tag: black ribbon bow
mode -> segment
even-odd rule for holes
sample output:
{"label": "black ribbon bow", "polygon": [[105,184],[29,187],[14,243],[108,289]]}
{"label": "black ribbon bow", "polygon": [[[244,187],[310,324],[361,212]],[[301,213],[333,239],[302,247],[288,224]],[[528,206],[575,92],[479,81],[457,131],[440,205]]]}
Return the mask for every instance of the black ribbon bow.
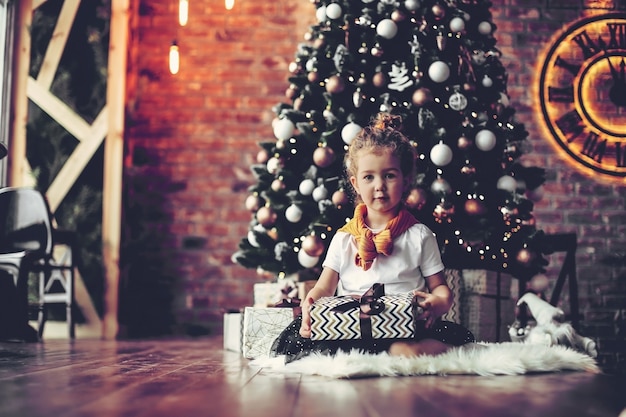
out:
{"label": "black ribbon bow", "polygon": [[361,316],[365,315],[368,316],[380,314],[385,310],[385,303],[379,299],[385,295],[384,288],[384,284],[376,283],[361,296],[345,296],[352,299],[352,301],[335,307],[330,311],[344,313],[356,308],[360,308]]}

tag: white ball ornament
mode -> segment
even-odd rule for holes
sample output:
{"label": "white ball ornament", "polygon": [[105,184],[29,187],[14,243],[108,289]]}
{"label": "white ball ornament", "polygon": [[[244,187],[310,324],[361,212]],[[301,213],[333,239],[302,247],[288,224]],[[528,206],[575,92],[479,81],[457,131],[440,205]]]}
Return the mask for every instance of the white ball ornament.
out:
{"label": "white ball ornament", "polygon": [[391,39],[395,37],[398,31],[398,28],[395,22],[391,19],[383,19],[377,24],[376,31],[378,35],[386,39]]}
{"label": "white ball ornament", "polygon": [[273,132],[275,136],[278,140],[286,140],[290,138],[293,134],[295,127],[293,122],[287,118],[282,118],[275,123],[273,127]]}
{"label": "white ball ornament", "polygon": [[420,1],[418,0],[405,0],[404,4],[405,8],[409,11],[416,11],[420,6]]}
{"label": "white ball ornament", "polygon": [[273,157],[267,161],[266,165],[267,171],[271,174],[276,174],[281,167],[282,167],[282,163],[280,159],[281,158]]}
{"label": "white ball ornament", "polygon": [[319,22],[322,22],[326,21],[327,18],[326,9],[327,6],[323,5],[316,10],[316,17]]}
{"label": "white ball ornament", "polygon": [[508,175],[503,175],[505,176],[500,177],[497,182],[497,188],[501,190],[507,191],[512,193],[516,191],[517,185],[517,181],[512,176]]}
{"label": "white ball ornament", "polygon": [[432,182],[431,187],[431,191],[435,194],[449,194],[452,190],[450,184],[445,179],[441,178],[437,178]]}
{"label": "white ball ornament", "polygon": [[489,88],[493,86],[493,79],[487,75],[484,75],[483,79],[481,81],[482,85],[487,88]]}
{"label": "white ball ornament", "polygon": [[452,18],[449,24],[449,27],[452,32],[460,32],[464,30],[465,28],[465,21],[460,17],[456,17]]}
{"label": "white ball ornament", "polygon": [[496,143],[496,138],[495,134],[491,131],[487,129],[483,129],[478,132],[475,137],[475,143],[478,149],[485,151],[490,151],[495,147]]}
{"label": "white ball ornament", "polygon": [[492,30],[492,26],[490,22],[486,21],[481,21],[483,22],[479,23],[478,28],[479,33],[483,35],[487,35],[491,34]]}
{"label": "white ball ornament", "polygon": [[248,241],[252,246],[257,248],[261,246],[260,245],[257,240],[256,237],[255,233],[251,230],[247,232],[247,239]]}
{"label": "white ball ornament", "polygon": [[299,188],[300,195],[301,194],[307,196],[312,194],[312,193],[315,188],[315,184],[313,180],[309,179],[305,179],[300,183]]}
{"label": "white ball ornament", "polygon": [[317,58],[314,57],[306,61],[305,66],[306,71],[309,72],[314,71],[317,67],[318,61],[317,63]]}
{"label": "white ball ornament", "polygon": [[303,212],[301,208],[297,205],[295,204],[290,204],[292,205],[288,206],[285,212],[285,217],[288,221],[292,223],[296,223],[300,221],[302,218]]}
{"label": "white ball ornament", "polygon": [[429,66],[428,70],[428,74],[431,79],[432,80],[437,83],[443,83],[449,78],[450,72],[449,66],[445,62],[441,61],[435,61]]}
{"label": "white ball ornament", "polygon": [[313,199],[317,202],[318,202],[327,198],[328,196],[328,190],[324,185],[320,185],[313,190],[312,195]]}
{"label": "white ball ornament", "polygon": [[304,250],[300,250],[298,253],[298,260],[301,265],[306,268],[311,268],[318,264],[319,258],[318,256],[312,256],[307,254]]}
{"label": "white ball ornament", "polygon": [[360,91],[360,89],[357,89],[353,94],[353,104],[356,108],[360,108],[362,106],[364,99],[363,101],[363,97]]}
{"label": "white ball ornament", "polygon": [[349,122],[342,128],[341,135],[342,139],[345,143],[349,145],[352,141],[361,131],[363,127],[354,122]]}
{"label": "white ball ornament", "polygon": [[501,92],[499,102],[506,107],[508,107],[510,103],[509,97],[505,94]]}
{"label": "white ball ornament", "polygon": [[453,153],[450,147],[443,143],[439,143],[433,146],[430,152],[430,158],[432,162],[436,165],[441,167],[447,165],[451,162],[453,157]]}
{"label": "white ball ornament", "polygon": [[342,9],[340,5],[336,3],[332,3],[326,6],[326,12],[325,10],[326,16],[330,19],[338,19],[342,14]]}

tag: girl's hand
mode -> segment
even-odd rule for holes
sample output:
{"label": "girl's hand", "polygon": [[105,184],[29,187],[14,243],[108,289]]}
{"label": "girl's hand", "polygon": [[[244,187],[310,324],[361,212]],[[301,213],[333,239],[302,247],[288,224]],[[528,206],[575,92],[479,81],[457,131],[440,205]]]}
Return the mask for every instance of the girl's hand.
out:
{"label": "girl's hand", "polygon": [[417,320],[425,320],[425,327],[428,328],[432,326],[434,322],[447,312],[448,308],[448,305],[446,300],[434,294],[421,291],[415,290],[414,295],[418,300],[417,304],[423,309],[423,313],[416,317]]}
{"label": "girl's hand", "polygon": [[302,316],[302,322],[301,327],[299,333],[304,338],[311,338],[311,329],[310,310],[310,306],[314,302],[313,298],[309,297],[301,304]]}

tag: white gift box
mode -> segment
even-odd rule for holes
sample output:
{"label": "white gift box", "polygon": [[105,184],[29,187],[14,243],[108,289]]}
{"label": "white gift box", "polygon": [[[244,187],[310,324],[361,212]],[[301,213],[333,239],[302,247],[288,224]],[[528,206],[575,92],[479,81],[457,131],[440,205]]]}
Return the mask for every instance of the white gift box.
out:
{"label": "white gift box", "polygon": [[245,307],[243,325],[243,334],[242,353],[245,358],[252,359],[268,356],[272,345],[274,341],[280,334],[294,319],[295,312],[293,308],[285,307]]}
{"label": "white gift box", "polygon": [[285,299],[297,298],[303,300],[309,291],[312,289],[316,282],[315,280],[300,281],[298,282],[290,278],[286,278],[275,282],[270,282],[254,283],[253,290],[254,307],[272,307],[280,303]]}
{"label": "white gift box", "polygon": [[281,292],[284,287],[284,283],[280,282],[265,282],[261,283],[254,283],[253,289],[254,307],[270,307],[280,302],[282,298],[281,297]]}
{"label": "white gift box", "polygon": [[230,351],[241,352],[242,350],[243,312],[226,312],[223,317],[223,348]]}

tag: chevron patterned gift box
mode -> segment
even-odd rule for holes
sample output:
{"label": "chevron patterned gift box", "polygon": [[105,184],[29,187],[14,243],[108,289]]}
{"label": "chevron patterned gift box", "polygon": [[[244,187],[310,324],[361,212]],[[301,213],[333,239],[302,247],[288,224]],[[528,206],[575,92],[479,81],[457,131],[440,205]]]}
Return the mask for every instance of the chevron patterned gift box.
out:
{"label": "chevron patterned gift box", "polygon": [[414,297],[412,293],[385,295],[370,297],[364,302],[364,297],[357,297],[345,296],[320,298],[311,307],[311,340],[334,340],[371,338],[376,339],[403,338],[413,338],[415,333],[414,320],[417,314],[417,306],[413,301]]}

